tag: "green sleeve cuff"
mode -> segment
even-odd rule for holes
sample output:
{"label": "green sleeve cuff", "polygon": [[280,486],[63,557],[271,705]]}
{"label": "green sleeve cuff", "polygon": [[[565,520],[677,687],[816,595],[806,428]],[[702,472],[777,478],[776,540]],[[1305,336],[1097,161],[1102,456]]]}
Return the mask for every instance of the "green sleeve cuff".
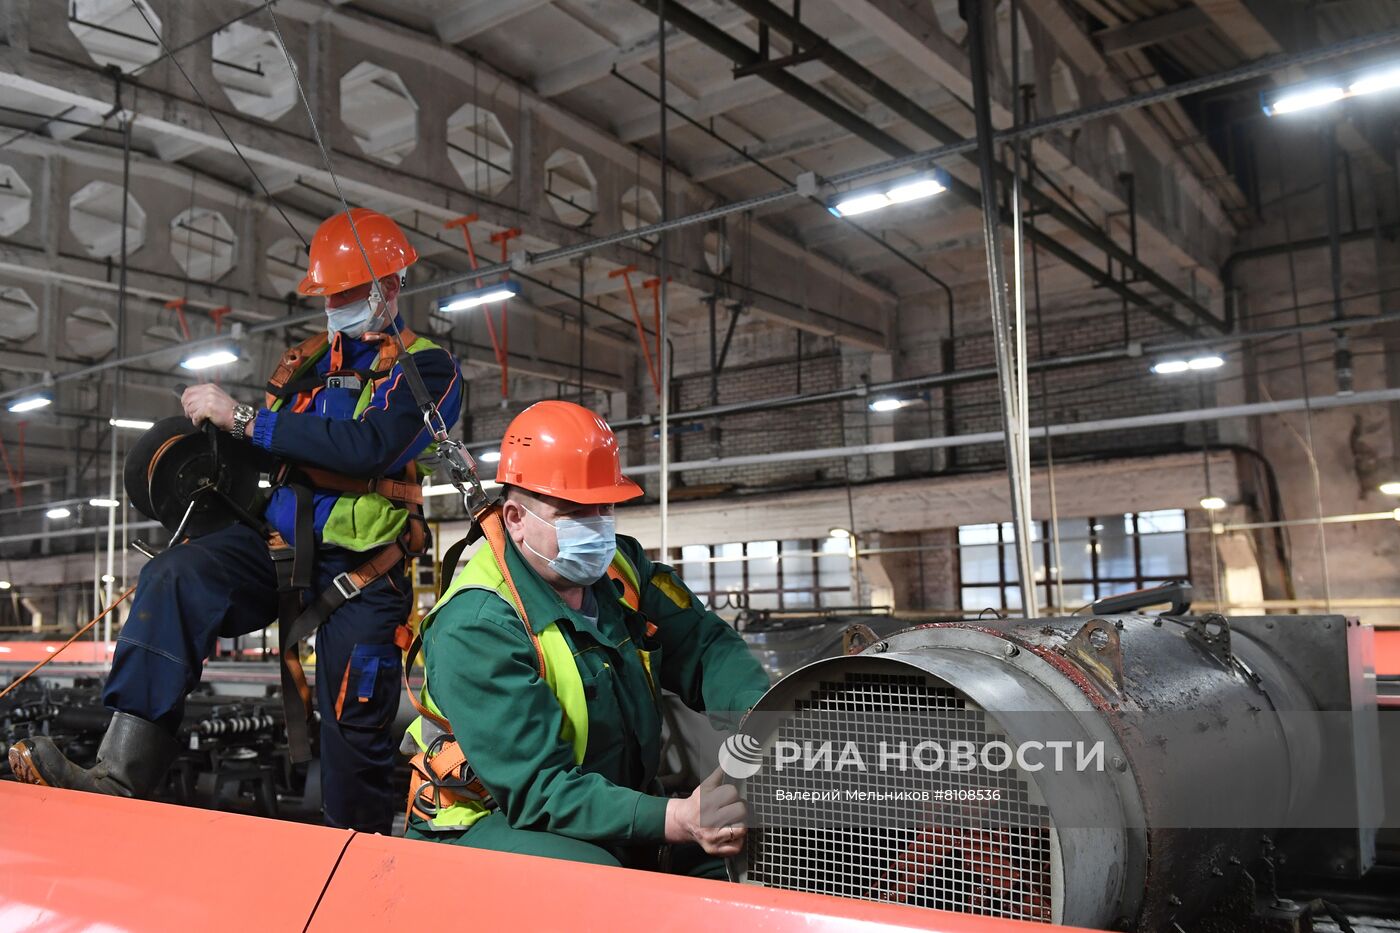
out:
{"label": "green sleeve cuff", "polygon": [[663,842],[665,838],[666,812],[669,798],[639,793],[633,817],[631,836],[631,841]]}

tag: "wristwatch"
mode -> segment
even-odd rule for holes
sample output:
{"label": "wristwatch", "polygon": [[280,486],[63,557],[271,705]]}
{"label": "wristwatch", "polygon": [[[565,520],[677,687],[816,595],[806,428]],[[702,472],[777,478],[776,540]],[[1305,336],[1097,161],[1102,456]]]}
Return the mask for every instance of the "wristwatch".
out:
{"label": "wristwatch", "polygon": [[256,411],[251,405],[239,404],[234,409],[232,435],[235,439],[245,439],[248,424],[256,417]]}

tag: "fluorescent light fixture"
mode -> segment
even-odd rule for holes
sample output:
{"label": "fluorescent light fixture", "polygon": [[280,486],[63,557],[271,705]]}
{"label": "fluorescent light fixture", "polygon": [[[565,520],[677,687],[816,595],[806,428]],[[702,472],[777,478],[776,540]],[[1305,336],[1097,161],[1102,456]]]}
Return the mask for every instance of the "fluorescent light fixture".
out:
{"label": "fluorescent light fixture", "polygon": [[149,420],[120,418],[113,418],[108,420],[110,425],[117,428],[135,430],[147,430],[154,426],[154,422]]}
{"label": "fluorescent light fixture", "polygon": [[181,362],[181,367],[187,370],[198,371],[222,366],[237,362],[240,358],[238,352],[231,346],[222,346],[197,350]]}
{"label": "fluorescent light fixture", "polygon": [[505,301],[517,296],[520,291],[519,283],[512,281],[496,283],[443,299],[439,300],[437,310],[442,313],[460,312],[488,304]]}
{"label": "fluorescent light fixture", "polygon": [[1189,370],[1189,363],[1184,360],[1163,360],[1157,362],[1152,365],[1151,370],[1154,374],[1166,375],[1183,373]]}
{"label": "fluorescent light fixture", "polygon": [[1316,82],[1267,92],[1261,96],[1261,106],[1268,116],[1284,115],[1331,105],[1341,100],[1400,89],[1400,66],[1390,64]]}
{"label": "fluorescent light fixture", "polygon": [[1219,368],[1225,365],[1225,360],[1220,354],[1208,353],[1189,359],[1173,359],[1159,360],[1151,366],[1151,371],[1156,374],[1163,375],[1170,375],[1184,373],[1190,371],[1205,371]]}
{"label": "fluorescent light fixture", "polygon": [[828,211],[838,218],[849,217],[867,213],[893,205],[906,203],[931,197],[946,191],[948,179],[944,171],[936,169],[919,175],[892,180],[879,185],[841,193],[828,202]]}
{"label": "fluorescent light fixture", "polygon": [[1227,505],[1225,500],[1216,496],[1203,497],[1200,501],[1200,506],[1209,511],[1224,509]]}
{"label": "fluorescent light fixture", "polygon": [[850,196],[835,202],[829,207],[829,211],[836,217],[849,217],[874,211],[888,206],[893,203],[887,194],[879,192],[875,193]]}
{"label": "fluorescent light fixture", "polygon": [[1348,96],[1357,96],[1400,88],[1400,67],[1393,67],[1388,69],[1369,73],[1360,76],[1352,81],[1348,88]]}
{"label": "fluorescent light fixture", "polygon": [[1396,496],[1400,496],[1400,481],[1388,481],[1380,484],[1378,488],[1382,494]]}
{"label": "fluorescent light fixture", "polygon": [[1270,102],[1266,102],[1263,108],[1266,115],[1273,116],[1288,114],[1328,105],[1348,96],[1347,90],[1340,85],[1328,83],[1306,87],[1286,89]]}
{"label": "fluorescent light fixture", "polygon": [[47,407],[53,403],[53,395],[48,392],[40,392],[20,397],[8,405],[8,411],[12,413],[23,413],[33,411]]}
{"label": "fluorescent light fixture", "polygon": [[109,498],[92,498],[88,501],[90,506],[98,508],[103,508],[114,509],[120,507],[120,501]]}
{"label": "fluorescent light fixture", "polygon": [[7,590],[11,589],[12,585],[10,581],[6,580],[0,580],[0,590]]}
{"label": "fluorescent light fixture", "polygon": [[887,191],[887,197],[891,203],[904,203],[933,196],[946,190],[945,186],[936,178],[928,177],[899,185]]}
{"label": "fluorescent light fixture", "polygon": [[481,462],[488,463],[496,463],[500,461],[501,455],[499,450],[494,449],[482,452],[478,458]]}
{"label": "fluorescent light fixture", "polygon": [[829,537],[836,539],[848,539],[851,537],[851,533],[847,529],[841,528],[833,528],[829,530]]}
{"label": "fluorescent light fixture", "polygon": [[1393,511],[1392,516],[1395,521],[1400,523],[1400,508],[1398,508]]}
{"label": "fluorescent light fixture", "polygon": [[71,516],[71,510],[66,507],[60,506],[49,509],[45,514],[47,518],[55,520],[64,519]]}
{"label": "fluorescent light fixture", "polygon": [[871,411],[876,412],[891,412],[901,409],[906,404],[904,400],[893,397],[880,397],[871,400],[868,406]]}

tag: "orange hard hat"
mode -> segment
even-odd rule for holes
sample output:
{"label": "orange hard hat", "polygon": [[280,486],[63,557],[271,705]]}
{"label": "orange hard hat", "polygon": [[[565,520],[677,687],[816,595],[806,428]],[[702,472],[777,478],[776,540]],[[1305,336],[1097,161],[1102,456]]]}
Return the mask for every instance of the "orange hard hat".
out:
{"label": "orange hard hat", "polygon": [[496,480],[501,483],[580,504],[601,504],[622,502],[644,494],[639,486],[622,475],[619,449],[615,434],[603,419],[585,407],[568,401],[551,400],[535,403],[516,416],[505,431]]}
{"label": "orange hard hat", "polygon": [[[298,293],[309,296],[336,294],[404,270],[418,260],[418,255],[397,223],[383,214],[364,208],[352,208],[348,215],[342,211],[330,217],[317,229],[309,248],[308,273],[298,287]],[[372,270],[366,266],[360,243],[368,256]]]}

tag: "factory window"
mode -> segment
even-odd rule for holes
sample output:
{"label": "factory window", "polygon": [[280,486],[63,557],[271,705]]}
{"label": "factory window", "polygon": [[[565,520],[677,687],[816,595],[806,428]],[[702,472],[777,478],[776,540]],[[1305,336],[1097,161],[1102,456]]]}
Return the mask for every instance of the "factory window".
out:
{"label": "factory window", "polygon": [[825,539],[770,540],[712,545],[689,545],[681,548],[681,559],[676,568],[689,588],[708,606],[730,619],[741,609],[803,611],[850,606],[851,566],[848,540],[829,538]]}
{"label": "factory window", "polygon": [[[1069,613],[1099,598],[1189,577],[1185,517],[1183,510],[1160,510],[1103,517],[1064,519],[1059,522],[1064,606],[1058,605],[1053,542],[1048,521],[1035,522],[1031,527],[1034,574],[1040,606]],[[1021,606],[1013,526],[1008,522],[959,527],[961,603],[964,610],[976,612],[984,609],[1017,610]]]}

